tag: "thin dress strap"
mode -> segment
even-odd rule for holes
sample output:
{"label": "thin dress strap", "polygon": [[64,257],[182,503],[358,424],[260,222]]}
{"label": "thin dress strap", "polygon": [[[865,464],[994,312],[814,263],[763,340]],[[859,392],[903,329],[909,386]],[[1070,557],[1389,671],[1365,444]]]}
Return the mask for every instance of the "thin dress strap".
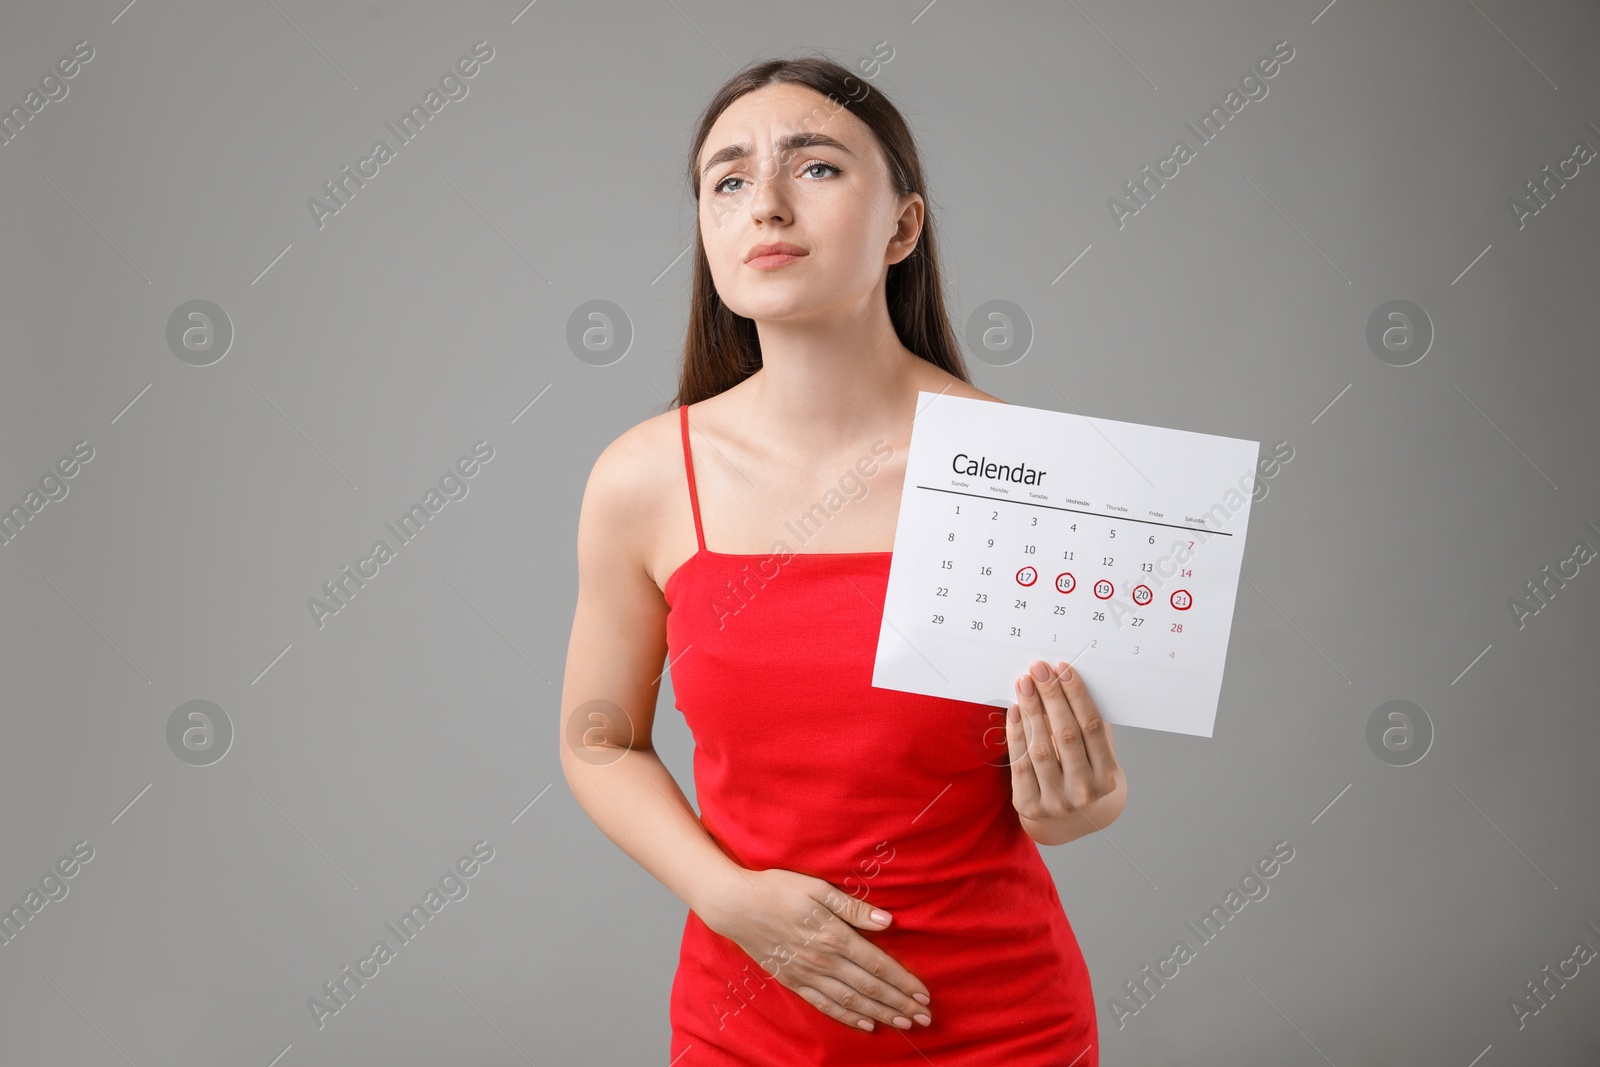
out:
{"label": "thin dress strap", "polygon": [[703,533],[689,439],[689,427],[687,411],[687,405],[680,405],[680,419],[685,466],[691,505],[699,550],[704,552],[706,548]]}

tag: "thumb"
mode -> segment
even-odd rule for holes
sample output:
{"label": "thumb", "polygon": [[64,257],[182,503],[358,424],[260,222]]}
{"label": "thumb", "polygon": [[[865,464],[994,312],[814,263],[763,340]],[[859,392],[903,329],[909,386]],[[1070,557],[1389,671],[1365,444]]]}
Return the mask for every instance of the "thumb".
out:
{"label": "thumb", "polygon": [[820,900],[835,914],[853,926],[864,929],[877,930],[887,927],[892,921],[891,915],[868,904],[864,900],[843,892],[825,881],[819,881]]}

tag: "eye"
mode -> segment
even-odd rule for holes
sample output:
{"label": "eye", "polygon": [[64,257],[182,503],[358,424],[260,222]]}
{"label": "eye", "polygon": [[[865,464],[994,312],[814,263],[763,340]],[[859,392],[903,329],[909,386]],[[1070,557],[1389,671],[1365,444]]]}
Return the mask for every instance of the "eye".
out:
{"label": "eye", "polygon": [[[813,160],[806,164],[802,169],[801,173],[810,174],[818,168],[823,168],[827,173],[821,176],[814,176],[820,178],[842,173],[841,169],[831,164],[818,160]],[[732,176],[728,176],[717,183],[712,187],[713,194],[728,195],[737,190],[729,190],[725,188],[729,182],[743,182],[744,179]]]}

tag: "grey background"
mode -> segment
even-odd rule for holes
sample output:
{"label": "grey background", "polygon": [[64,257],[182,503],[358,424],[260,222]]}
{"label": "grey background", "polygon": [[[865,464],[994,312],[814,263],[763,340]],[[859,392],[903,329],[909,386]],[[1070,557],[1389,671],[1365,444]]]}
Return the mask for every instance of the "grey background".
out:
{"label": "grey background", "polygon": [[[751,60],[819,48],[847,65],[893,51],[871,80],[904,107],[925,153],[958,331],[985,300],[1012,300],[1031,321],[1032,351],[1006,368],[971,358],[975,384],[1010,401],[1293,446],[1252,515],[1215,738],[1120,730],[1130,803],[1106,833],[1044,851],[1093,974],[1106,1064],[1590,1064],[1600,1058],[1600,966],[1591,963],[1520,1030],[1507,1002],[1600,926],[1595,669],[1600,566],[1589,564],[1520,630],[1507,602],[1600,527],[1594,324],[1600,161],[1587,165],[1521,230],[1506,202],[1581,139],[1600,148],[1596,5],[1546,2],[934,4],[512,3],[6,4],[0,12],[0,106],[11,108],[81,39],[96,55],[1,153],[0,503],[10,508],[80,439],[95,456],[1,553],[0,904],[9,910],[79,840],[95,855],[0,954],[0,1037],[5,1064],[614,1064],[666,1062],[667,1000],[685,908],[603,836],[573,800],[559,768],[555,714],[575,592],[574,533],[584,480],[600,448],[673,395],[695,217],[681,174],[695,116],[726,75]],[[305,604],[480,439],[495,453],[429,527],[320,630]],[[417,938],[320,1030],[305,1005],[479,839],[495,854]],[[1285,38],[1296,54],[1229,126],[1120,230],[1105,203]],[[321,230],[305,205],[481,39],[495,58]],[[1296,856],[1194,961],[1119,1029],[1111,1003],[1280,839]],[[1392,298],[1418,303],[1437,334],[1420,363],[1391,367],[1366,346],[1367,317]],[[1397,768],[1368,748],[1367,720],[1388,700],[1414,701],[1436,733],[1425,759]],[[168,317],[195,298],[216,302],[235,330],[225,358],[196,368],[167,347]],[[626,357],[598,368],[568,348],[568,316],[594,298],[616,302],[634,331]],[[167,747],[168,718],[196,698],[219,705],[235,733],[223,760],[196,768]],[[691,741],[664,683],[656,740],[690,796]]]}

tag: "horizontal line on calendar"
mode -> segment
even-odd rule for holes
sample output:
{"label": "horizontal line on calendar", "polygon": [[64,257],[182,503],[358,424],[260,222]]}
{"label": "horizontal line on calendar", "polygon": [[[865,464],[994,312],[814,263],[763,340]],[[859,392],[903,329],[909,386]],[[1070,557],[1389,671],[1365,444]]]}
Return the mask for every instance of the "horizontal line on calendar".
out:
{"label": "horizontal line on calendar", "polygon": [[1121,522],[1138,523],[1205,533],[1210,535],[1230,537],[1234,534],[1225,531],[1130,517],[1121,515],[1112,515],[1073,508],[1043,504],[1038,502],[1005,498],[922,485],[916,485],[918,489],[966,496],[997,503],[1004,503],[1074,513]]}

